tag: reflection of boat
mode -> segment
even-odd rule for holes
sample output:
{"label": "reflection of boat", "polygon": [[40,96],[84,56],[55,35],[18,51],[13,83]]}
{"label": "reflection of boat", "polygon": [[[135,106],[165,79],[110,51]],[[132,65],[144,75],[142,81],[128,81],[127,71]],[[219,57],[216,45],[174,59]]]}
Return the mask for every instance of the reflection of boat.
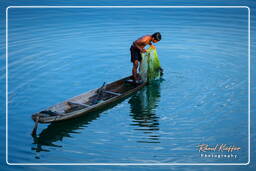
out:
{"label": "reflection of boat", "polygon": [[63,147],[54,143],[60,141],[61,141],[65,138],[70,137],[72,137],[72,134],[79,134],[82,130],[86,129],[87,125],[91,123],[92,121],[97,119],[103,111],[107,110],[113,107],[119,103],[121,103],[121,101],[117,101],[119,102],[113,103],[111,104],[106,107],[90,113],[90,115],[84,115],[78,118],[71,119],[63,122],[54,122],[50,124],[43,130],[37,135],[33,135],[33,143],[37,146],[31,149],[37,152],[46,151],[50,151],[42,148],[44,147],[42,146],[59,147]]}
{"label": "reflection of boat", "polygon": [[158,118],[160,118],[156,115],[155,110],[157,108],[160,96],[160,83],[162,80],[151,81],[147,86],[137,93],[129,100],[130,106],[131,115],[133,119],[133,123],[130,125],[135,126],[137,127],[134,129],[143,132],[147,137],[142,140],[141,140],[137,142],[150,143],[159,143],[159,135],[157,135],[157,131],[159,130],[159,123]]}
{"label": "reflection of boat", "polygon": [[[43,146],[57,147],[61,147],[63,146],[56,145],[55,142],[61,141],[64,139],[62,138],[71,137],[73,136],[70,134],[80,134],[79,130],[80,130],[86,127],[92,121],[97,119],[102,111],[103,110],[100,110],[96,112],[93,112],[89,115],[81,116],[81,117],[65,121],[66,122],[60,122],[52,123],[45,129],[40,133],[39,132],[38,136],[33,136],[33,143],[37,146],[31,149],[37,152],[44,151],[49,151],[44,149],[43,150]],[[108,107],[111,107],[115,104],[111,105]]]}

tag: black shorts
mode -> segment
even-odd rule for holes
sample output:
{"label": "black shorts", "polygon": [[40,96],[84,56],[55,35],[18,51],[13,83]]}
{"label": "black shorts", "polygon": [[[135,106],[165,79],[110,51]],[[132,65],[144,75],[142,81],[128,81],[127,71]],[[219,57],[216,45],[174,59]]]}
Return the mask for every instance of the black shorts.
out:
{"label": "black shorts", "polygon": [[130,48],[131,58],[131,62],[134,62],[136,60],[141,61],[142,59],[141,53],[139,49],[136,47],[132,45]]}

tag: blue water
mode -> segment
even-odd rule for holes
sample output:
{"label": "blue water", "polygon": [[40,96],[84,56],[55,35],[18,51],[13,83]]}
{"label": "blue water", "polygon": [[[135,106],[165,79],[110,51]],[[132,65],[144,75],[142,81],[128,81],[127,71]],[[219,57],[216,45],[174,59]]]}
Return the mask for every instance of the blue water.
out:
{"label": "blue water", "polygon": [[[8,48],[8,162],[13,163],[246,163],[248,159],[248,8],[206,8],[161,8],[73,8],[59,9],[11,8],[8,12],[9,17]],[[158,31],[162,33],[162,39],[156,46],[164,73],[163,79],[154,82],[140,91],[117,104],[87,116],[57,124],[40,124],[37,138],[30,135],[34,123],[31,119],[32,114],[50,106],[87,91],[101,86],[104,81],[109,82],[125,77],[131,74],[129,47],[134,40],[143,35],[153,33]],[[237,145],[242,150],[231,153],[238,155],[238,158],[207,158],[201,157],[197,147],[198,144],[208,144],[212,146],[219,144]],[[1,81],[5,79],[5,65],[1,71]],[[113,166],[108,166],[108,170],[117,169]],[[1,155],[6,153],[1,150]],[[128,166],[120,169],[128,169]],[[180,166],[175,169],[181,170]]]}

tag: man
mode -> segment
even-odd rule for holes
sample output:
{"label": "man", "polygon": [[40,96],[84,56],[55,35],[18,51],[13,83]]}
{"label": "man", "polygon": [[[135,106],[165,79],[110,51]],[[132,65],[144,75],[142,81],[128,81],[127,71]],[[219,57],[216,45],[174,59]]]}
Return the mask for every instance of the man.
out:
{"label": "man", "polygon": [[141,53],[145,53],[147,51],[143,48],[147,45],[149,45],[153,48],[155,48],[155,46],[151,43],[156,43],[161,40],[161,34],[158,32],[155,33],[151,35],[146,35],[140,38],[133,42],[133,43],[130,48],[131,56],[131,61],[133,64],[132,72],[133,78],[135,83],[139,83],[140,77],[139,79],[139,74],[137,72],[138,67],[138,63],[141,62],[142,58]]}

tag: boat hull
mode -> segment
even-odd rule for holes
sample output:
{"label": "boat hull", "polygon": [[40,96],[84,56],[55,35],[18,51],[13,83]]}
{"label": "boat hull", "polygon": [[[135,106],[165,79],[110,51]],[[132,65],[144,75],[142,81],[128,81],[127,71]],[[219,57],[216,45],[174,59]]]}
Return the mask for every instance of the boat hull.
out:
{"label": "boat hull", "polygon": [[[131,76],[124,78],[108,84],[104,87],[106,91],[104,91],[104,96],[99,100],[101,101],[95,104],[89,104],[93,101],[91,99],[98,97],[98,94],[97,94],[100,89],[95,89],[81,95],[74,97],[63,102],[55,105],[44,110],[45,111],[51,112],[50,114],[46,114],[42,111],[32,115],[32,119],[36,122],[43,123],[49,123],[62,121],[71,119],[86,115],[94,111],[96,111],[100,109],[103,109],[109,105],[121,100],[127,97],[136,92],[140,89],[144,87],[147,83],[143,83],[139,85],[127,82],[131,80]],[[70,104],[78,104],[81,109],[73,110],[70,106]]]}

